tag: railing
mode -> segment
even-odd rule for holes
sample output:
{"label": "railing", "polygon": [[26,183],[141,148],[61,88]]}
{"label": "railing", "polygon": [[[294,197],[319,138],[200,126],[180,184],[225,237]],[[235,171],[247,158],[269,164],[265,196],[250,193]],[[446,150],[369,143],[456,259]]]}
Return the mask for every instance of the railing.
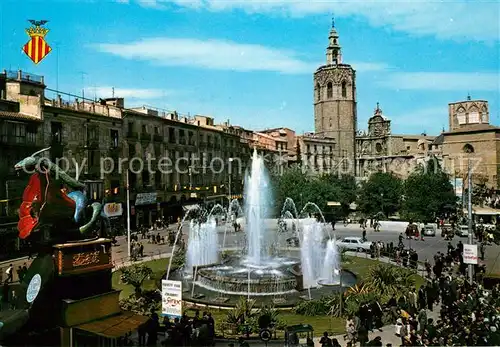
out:
{"label": "railing", "polygon": [[12,79],[26,81],[43,84],[44,80],[43,76],[33,74],[20,71],[4,71],[7,79]]}

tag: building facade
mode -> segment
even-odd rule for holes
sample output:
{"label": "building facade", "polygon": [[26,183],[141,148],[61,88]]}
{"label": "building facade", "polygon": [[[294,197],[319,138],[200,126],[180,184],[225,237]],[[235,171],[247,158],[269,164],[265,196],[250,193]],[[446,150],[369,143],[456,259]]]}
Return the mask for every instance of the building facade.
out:
{"label": "building facade", "polygon": [[151,225],[159,216],[174,219],[183,214],[183,206],[203,202],[214,202],[227,203],[228,199],[240,196],[243,189],[243,177],[248,163],[251,143],[241,140],[240,135],[227,132],[215,125],[213,118],[201,116],[189,117],[170,112],[148,108],[126,109],[122,98],[113,98],[95,101],[47,89],[42,77],[18,71],[0,73],[0,140],[2,144],[0,151],[0,197],[2,214],[16,221],[17,211],[26,180],[15,174],[13,167],[16,162],[42,148],[50,148],[47,154],[55,162],[71,175],[87,183],[89,198],[100,201],[126,203],[127,182],[130,189],[130,199],[132,228],[142,225]]}
{"label": "building facade", "polygon": [[384,116],[378,102],[373,115],[368,122],[368,131],[359,131],[356,140],[357,151],[356,170],[358,178],[367,178],[372,172],[392,172],[397,176],[404,179],[420,164],[430,156],[438,153],[433,150],[432,144],[436,137],[424,134],[418,135],[400,135],[392,134],[391,129],[391,120]]}
{"label": "building facade", "polygon": [[443,162],[447,170],[456,177],[466,180],[469,164],[471,167],[473,183],[486,183],[489,188],[498,189],[499,185],[500,141],[500,128],[496,126],[489,124],[490,115],[487,101],[481,100],[473,100],[469,97],[464,101],[449,103],[449,129],[441,134],[440,148],[442,153]]}

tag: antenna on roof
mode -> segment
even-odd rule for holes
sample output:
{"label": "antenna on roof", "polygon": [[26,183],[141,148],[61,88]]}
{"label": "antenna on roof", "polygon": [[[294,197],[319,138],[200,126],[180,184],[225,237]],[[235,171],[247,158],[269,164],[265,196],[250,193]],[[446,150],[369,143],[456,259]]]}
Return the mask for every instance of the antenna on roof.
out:
{"label": "antenna on roof", "polygon": [[470,92],[468,92],[467,99],[469,102],[471,99],[471,97]]}
{"label": "antenna on roof", "polygon": [[115,89],[116,88],[112,87],[112,98],[116,97],[115,96]]}

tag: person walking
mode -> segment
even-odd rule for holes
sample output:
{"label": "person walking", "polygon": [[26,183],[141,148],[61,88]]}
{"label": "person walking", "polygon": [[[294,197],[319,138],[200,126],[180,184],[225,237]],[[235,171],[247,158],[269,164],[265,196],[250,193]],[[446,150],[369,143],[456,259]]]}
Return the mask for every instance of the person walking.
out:
{"label": "person walking", "polygon": [[12,283],[13,281],[13,275],[14,271],[13,264],[10,264],[10,265],[5,272],[7,276],[6,281],[8,283]]}

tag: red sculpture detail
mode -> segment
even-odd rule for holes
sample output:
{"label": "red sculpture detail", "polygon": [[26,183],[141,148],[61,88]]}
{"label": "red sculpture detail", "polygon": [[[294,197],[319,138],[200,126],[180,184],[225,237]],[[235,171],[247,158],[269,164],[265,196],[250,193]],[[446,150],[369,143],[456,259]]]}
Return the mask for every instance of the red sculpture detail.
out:
{"label": "red sculpture detail", "polygon": [[29,182],[23,193],[23,201],[19,210],[19,216],[18,229],[20,238],[25,239],[30,236],[32,232],[36,232],[41,226],[67,220],[72,222],[76,207],[75,201],[68,197],[58,184],[50,181],[50,177],[48,173],[34,173],[30,178]]}

